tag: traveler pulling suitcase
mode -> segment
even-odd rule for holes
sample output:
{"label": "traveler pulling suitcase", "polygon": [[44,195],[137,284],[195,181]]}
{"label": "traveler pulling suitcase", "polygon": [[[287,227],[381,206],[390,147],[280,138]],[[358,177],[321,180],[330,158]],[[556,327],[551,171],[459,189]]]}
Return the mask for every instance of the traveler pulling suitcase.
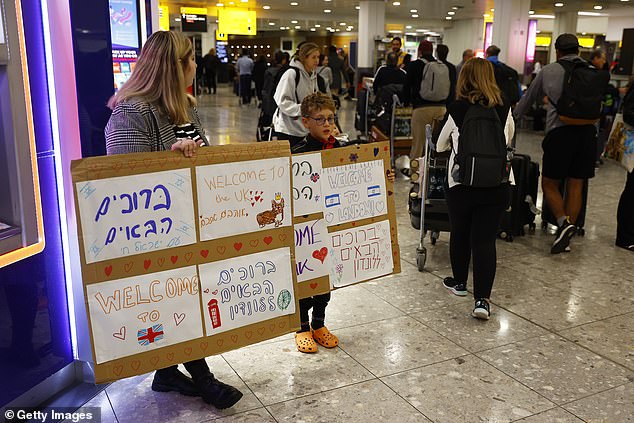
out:
{"label": "traveler pulling suitcase", "polygon": [[529,230],[534,231],[536,226],[534,222],[536,215],[540,213],[536,206],[538,188],[538,184],[540,172],[538,163],[531,161],[531,156],[520,154],[515,154],[512,161],[512,165],[515,181],[515,185],[511,185],[509,206],[503,215],[500,226],[499,237],[511,243],[514,237],[525,235],[525,226],[529,225]]}
{"label": "traveler pulling suitcase", "polygon": [[[588,193],[588,180],[585,179],[582,194],[582,206],[576,222],[574,223],[578,228],[577,234],[581,236],[585,236],[585,228],[584,230],[587,205]],[[542,228],[546,230],[548,223],[556,227],[558,225],[555,217],[549,208],[547,204],[544,204],[542,216]],[[565,200],[566,194],[566,187],[565,180],[561,180],[559,190]]]}

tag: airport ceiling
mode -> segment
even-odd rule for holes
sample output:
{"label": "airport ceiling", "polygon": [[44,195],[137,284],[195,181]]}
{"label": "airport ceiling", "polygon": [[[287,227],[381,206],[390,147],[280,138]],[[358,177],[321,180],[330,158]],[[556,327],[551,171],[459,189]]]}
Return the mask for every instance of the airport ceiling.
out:
{"label": "airport ceiling", "polygon": [[[246,7],[257,10],[258,22],[258,30],[294,29],[307,31],[313,28],[322,29],[330,27],[341,32],[351,31],[356,33],[358,21],[358,6],[361,0],[220,0],[216,1],[194,0],[167,0],[159,3],[169,5],[171,16],[178,16],[180,6],[208,7],[208,15],[215,16],[217,7]],[[401,25],[407,30],[416,30],[441,31],[446,27],[457,24],[459,20],[480,17],[487,13],[494,13],[494,0],[387,0],[386,5],[386,24]],[[601,16],[622,15],[630,15],[634,17],[634,0],[560,0],[563,6],[555,6],[558,0],[531,0],[531,9],[536,15],[552,14],[562,11],[580,11],[593,13]]]}

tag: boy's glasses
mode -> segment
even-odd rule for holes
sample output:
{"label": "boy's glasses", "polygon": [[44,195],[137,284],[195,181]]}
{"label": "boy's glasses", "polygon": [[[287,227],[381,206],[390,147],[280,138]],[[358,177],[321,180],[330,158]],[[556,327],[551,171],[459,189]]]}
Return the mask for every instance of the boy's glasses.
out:
{"label": "boy's glasses", "polygon": [[306,116],[306,117],[314,120],[319,126],[323,126],[327,121],[331,126],[335,121],[335,117],[333,116],[327,117],[329,118],[321,117],[317,117],[317,118],[310,116]]}

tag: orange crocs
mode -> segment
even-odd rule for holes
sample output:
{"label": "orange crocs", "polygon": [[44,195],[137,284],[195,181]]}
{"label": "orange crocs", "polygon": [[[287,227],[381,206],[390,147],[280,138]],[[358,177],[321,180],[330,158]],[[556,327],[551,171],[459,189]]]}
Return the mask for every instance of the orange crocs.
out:
{"label": "orange crocs", "polygon": [[295,340],[298,351],[305,353],[315,353],[318,351],[318,347],[310,331],[295,333]]}
{"label": "orange crocs", "polygon": [[312,338],[319,344],[327,348],[333,348],[337,346],[339,342],[338,338],[333,334],[325,327],[320,328],[316,330],[313,330],[312,334]]}

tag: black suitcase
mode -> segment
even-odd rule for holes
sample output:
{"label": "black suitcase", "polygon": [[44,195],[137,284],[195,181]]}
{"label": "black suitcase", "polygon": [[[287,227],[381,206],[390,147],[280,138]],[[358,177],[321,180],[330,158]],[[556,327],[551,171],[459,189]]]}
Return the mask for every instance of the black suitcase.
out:
{"label": "black suitcase", "polygon": [[502,220],[500,225],[499,236],[507,241],[512,242],[514,237],[526,235],[525,228],[528,224],[529,230],[535,230],[535,217],[538,212],[535,204],[537,199],[539,178],[540,172],[538,163],[531,161],[531,156],[520,154],[515,154],[512,161],[512,165],[515,181],[515,185],[511,185],[510,190],[509,206],[503,215]]}
{"label": "black suitcase", "polygon": [[[577,234],[581,236],[585,236],[585,228],[584,230],[587,206],[588,192],[588,180],[585,179],[582,194],[582,206],[578,216],[577,220],[574,224],[579,228]],[[545,229],[549,223],[557,227],[557,222],[555,217],[545,202],[544,203],[542,214],[542,228]],[[559,190],[565,200],[566,197],[566,187],[565,180],[561,180]]]}

